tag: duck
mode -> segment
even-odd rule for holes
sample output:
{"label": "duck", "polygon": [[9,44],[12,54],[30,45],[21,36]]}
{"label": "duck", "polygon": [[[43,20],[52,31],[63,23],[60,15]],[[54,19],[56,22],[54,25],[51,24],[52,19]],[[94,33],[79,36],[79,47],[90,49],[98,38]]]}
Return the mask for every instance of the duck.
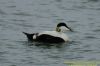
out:
{"label": "duck", "polygon": [[71,31],[73,30],[69,27],[68,27],[66,23],[62,22],[60,23],[58,23],[56,27],[55,31],[43,31],[39,33],[29,33],[23,32],[26,36],[28,40],[29,41],[31,41],[34,42],[32,41],[37,42],[50,43],[61,43],[69,41],[69,39],[67,35],[66,36],[65,31]]}

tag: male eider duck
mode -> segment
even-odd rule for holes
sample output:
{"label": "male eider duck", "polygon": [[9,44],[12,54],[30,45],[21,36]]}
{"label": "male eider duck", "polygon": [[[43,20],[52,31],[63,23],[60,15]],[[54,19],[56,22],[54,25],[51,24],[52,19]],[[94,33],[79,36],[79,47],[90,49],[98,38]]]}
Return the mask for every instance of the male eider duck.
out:
{"label": "male eider duck", "polygon": [[58,23],[58,24],[55,31],[44,31],[40,33],[35,33],[31,34],[24,32],[23,32],[27,37],[29,41],[41,42],[48,43],[60,43],[64,42],[69,41],[68,37],[67,37],[65,33],[64,35],[64,31],[68,30],[71,31],[72,31],[71,28],[70,28],[64,23]]}

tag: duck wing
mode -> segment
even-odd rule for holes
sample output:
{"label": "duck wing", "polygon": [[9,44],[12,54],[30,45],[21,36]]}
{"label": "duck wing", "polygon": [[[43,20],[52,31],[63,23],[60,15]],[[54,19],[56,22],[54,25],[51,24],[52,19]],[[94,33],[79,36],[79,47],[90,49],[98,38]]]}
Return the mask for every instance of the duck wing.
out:
{"label": "duck wing", "polygon": [[64,42],[64,40],[62,38],[53,36],[51,35],[46,34],[42,34],[42,35],[37,36],[36,40],[40,42],[53,43],[57,43]]}

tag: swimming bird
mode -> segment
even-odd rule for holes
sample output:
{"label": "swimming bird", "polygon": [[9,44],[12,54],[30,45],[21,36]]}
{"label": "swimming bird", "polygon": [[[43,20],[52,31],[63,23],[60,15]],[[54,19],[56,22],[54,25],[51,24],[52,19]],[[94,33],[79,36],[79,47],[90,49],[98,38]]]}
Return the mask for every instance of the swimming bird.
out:
{"label": "swimming bird", "polygon": [[68,31],[72,31],[72,29],[66,25],[66,24],[62,22],[63,23],[58,23],[56,27],[56,30],[54,31],[45,31],[38,33],[34,33],[30,34],[25,32],[23,32],[27,37],[29,41],[41,42],[48,43],[60,43],[64,42],[69,41],[69,40],[68,36],[63,32],[70,30]]}

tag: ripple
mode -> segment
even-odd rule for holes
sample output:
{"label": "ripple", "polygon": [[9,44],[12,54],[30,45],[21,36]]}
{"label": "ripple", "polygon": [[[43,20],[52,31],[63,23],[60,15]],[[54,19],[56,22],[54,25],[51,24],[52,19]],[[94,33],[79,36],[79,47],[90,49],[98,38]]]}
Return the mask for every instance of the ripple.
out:
{"label": "ripple", "polygon": [[26,22],[26,20],[18,19],[11,19],[11,21],[15,21]]}
{"label": "ripple", "polygon": [[91,52],[89,53],[93,52],[93,50],[87,49],[88,50],[84,49],[86,50],[79,50],[81,53],[86,52],[84,53],[89,52]]}
{"label": "ripple", "polygon": [[94,32],[100,32],[100,29],[96,29],[94,30],[92,31]]}
{"label": "ripple", "polygon": [[93,36],[87,36],[84,38],[89,39],[99,39],[97,37]]}
{"label": "ripple", "polygon": [[0,51],[0,56],[6,54],[8,52],[6,51]]}
{"label": "ripple", "polygon": [[71,23],[77,22],[79,21],[66,21],[69,22],[73,22]]}
{"label": "ripple", "polygon": [[6,6],[9,8],[16,8],[16,6],[14,5],[10,5],[12,6]]}
{"label": "ripple", "polygon": [[3,19],[0,19],[0,23],[3,22],[7,22]]}
{"label": "ripple", "polygon": [[57,2],[62,2],[62,0],[54,0]]}
{"label": "ripple", "polygon": [[88,0],[88,2],[98,2],[100,0]]}
{"label": "ripple", "polygon": [[1,9],[0,10],[0,14],[3,15],[7,15],[7,13]]}
{"label": "ripple", "polygon": [[31,16],[33,15],[25,12],[19,12],[17,13],[11,13],[14,15],[25,16]]}

